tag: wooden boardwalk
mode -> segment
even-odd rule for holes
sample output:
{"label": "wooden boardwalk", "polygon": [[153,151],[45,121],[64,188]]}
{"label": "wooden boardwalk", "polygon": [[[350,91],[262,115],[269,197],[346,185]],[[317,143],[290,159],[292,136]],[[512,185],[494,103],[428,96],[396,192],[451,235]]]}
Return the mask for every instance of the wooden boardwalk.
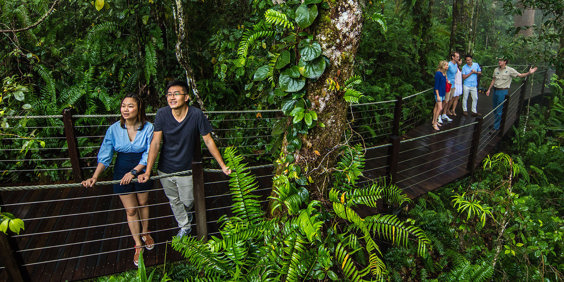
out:
{"label": "wooden boardwalk", "polygon": [[[81,280],[135,269],[133,262],[133,241],[129,232],[124,211],[118,197],[112,194],[109,185],[92,189],[74,188],[21,191],[0,193],[2,210],[10,212],[25,220],[26,228],[22,235],[12,236],[8,239],[17,247],[17,257],[21,258],[31,281],[50,281]],[[431,129],[430,119],[397,139],[397,144],[390,143],[367,149],[365,176],[372,178],[385,176],[392,172],[394,182],[412,198],[417,197],[469,174],[472,164],[477,165],[481,159],[491,152],[516,119],[518,101],[517,96],[509,102],[510,113],[506,118],[507,124],[502,132],[492,131],[493,114],[479,118],[462,115],[459,108],[454,121],[444,124],[439,133]],[[182,260],[181,255],[172,249],[168,242],[177,231],[176,223],[171,213],[168,201],[160,187],[160,183],[155,181],[155,190],[150,192],[150,229],[157,244],[153,250],[145,252],[146,265],[151,266]],[[227,177],[217,172],[204,172],[207,226],[210,235],[217,235],[217,220],[223,215],[229,213],[230,198]],[[257,177],[263,200],[270,193],[272,182],[272,168],[259,168],[252,171]],[[484,115],[491,110],[491,97],[479,95],[478,111]],[[2,263],[0,271],[0,281],[7,281],[7,272]],[[476,153],[474,163],[471,158],[473,149]]]}

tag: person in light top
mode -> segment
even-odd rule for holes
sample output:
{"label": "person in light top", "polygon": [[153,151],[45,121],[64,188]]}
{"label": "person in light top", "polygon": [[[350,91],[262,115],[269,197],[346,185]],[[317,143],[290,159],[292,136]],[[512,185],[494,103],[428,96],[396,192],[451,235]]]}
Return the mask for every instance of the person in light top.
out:
{"label": "person in light top", "polygon": [[89,188],[95,185],[99,176],[111,163],[114,153],[117,153],[113,176],[113,180],[120,180],[120,183],[113,186],[113,192],[118,194],[125,209],[129,228],[135,242],[134,265],[138,265],[139,256],[144,246],[148,250],[154,249],[154,241],[149,232],[149,211],[148,202],[149,198],[147,190],[152,187],[152,183],[135,183],[130,181],[146,168],[149,147],[153,137],[153,125],[147,121],[142,100],[135,94],[129,94],[121,101],[121,115],[120,120],[111,125],[107,131],[98,154],[98,165],[92,177],[82,182],[83,187]]}

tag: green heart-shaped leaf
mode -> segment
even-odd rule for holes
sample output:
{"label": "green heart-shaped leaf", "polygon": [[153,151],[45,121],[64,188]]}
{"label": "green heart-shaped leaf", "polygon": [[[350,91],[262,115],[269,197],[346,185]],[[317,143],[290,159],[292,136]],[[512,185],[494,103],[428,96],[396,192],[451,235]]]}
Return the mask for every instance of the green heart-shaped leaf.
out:
{"label": "green heart-shaped leaf", "polygon": [[302,60],[309,61],[313,60],[319,57],[322,53],[322,49],[319,43],[315,42],[312,43],[307,45],[303,47],[305,48],[300,49],[300,55]]}
{"label": "green heart-shaped leaf", "polygon": [[306,28],[312,24],[316,18],[318,14],[318,10],[316,5],[311,6],[311,8],[304,4],[302,4],[297,8],[296,13],[296,17],[295,19],[298,25],[302,28]]}
{"label": "green heart-shaped leaf", "polygon": [[307,78],[312,79],[316,79],[320,77],[324,72],[326,67],[326,63],[323,57],[320,57],[312,61],[307,62],[309,61],[300,60],[299,65],[299,70],[302,75]]}

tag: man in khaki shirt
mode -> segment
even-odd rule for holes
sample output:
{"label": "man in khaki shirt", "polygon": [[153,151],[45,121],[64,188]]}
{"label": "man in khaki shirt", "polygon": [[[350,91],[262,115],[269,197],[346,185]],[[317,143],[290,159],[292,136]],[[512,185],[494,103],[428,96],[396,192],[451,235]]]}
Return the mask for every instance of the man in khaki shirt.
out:
{"label": "man in khaki shirt", "polygon": [[492,81],[486,93],[488,97],[490,93],[493,86],[494,90],[493,101],[493,108],[495,109],[494,116],[494,129],[498,131],[500,126],[502,115],[503,106],[502,104],[504,101],[510,87],[511,82],[513,77],[525,77],[529,75],[534,73],[537,69],[537,67],[532,68],[531,67],[527,73],[519,73],[514,69],[507,66],[508,60],[506,57],[498,57],[498,63],[499,67],[494,70],[493,75]]}

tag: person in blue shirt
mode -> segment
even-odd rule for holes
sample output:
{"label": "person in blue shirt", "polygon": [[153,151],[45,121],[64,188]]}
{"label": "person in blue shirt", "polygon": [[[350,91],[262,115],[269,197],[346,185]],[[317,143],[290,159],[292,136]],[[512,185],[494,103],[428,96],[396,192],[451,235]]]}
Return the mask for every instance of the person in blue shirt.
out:
{"label": "person in blue shirt", "polygon": [[446,91],[446,72],[448,68],[448,62],[444,60],[439,63],[436,73],[435,72],[434,94],[436,102],[433,110],[433,114],[432,125],[433,129],[438,130],[441,122],[439,122],[440,114],[443,109]]}
{"label": "person in blue shirt", "polygon": [[87,188],[94,186],[99,176],[110,164],[113,158],[114,152],[118,152],[114,168],[113,180],[120,180],[120,183],[113,186],[114,193],[118,194],[126,211],[129,228],[135,242],[134,264],[138,266],[138,260],[144,244],[146,249],[151,250],[154,246],[154,241],[148,231],[149,219],[148,194],[147,190],[152,187],[152,183],[135,183],[130,181],[146,168],[149,147],[153,137],[153,125],[147,121],[142,101],[136,94],[129,94],[121,101],[121,115],[120,120],[111,125],[107,131],[98,154],[98,165],[92,177],[82,182],[83,186]]}
{"label": "person in blue shirt", "polygon": [[463,115],[468,116],[467,106],[468,98],[469,93],[472,97],[472,116],[478,116],[477,108],[478,94],[477,90],[478,84],[478,75],[481,75],[481,69],[478,63],[474,62],[471,55],[467,54],[465,57],[466,65],[464,65],[462,69],[463,87],[463,99],[462,103]]}

